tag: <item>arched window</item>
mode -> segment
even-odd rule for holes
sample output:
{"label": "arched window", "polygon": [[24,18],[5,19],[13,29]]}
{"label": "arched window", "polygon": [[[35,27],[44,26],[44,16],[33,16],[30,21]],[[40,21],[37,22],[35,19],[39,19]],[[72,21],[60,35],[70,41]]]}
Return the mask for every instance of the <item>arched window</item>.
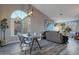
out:
{"label": "arched window", "polygon": [[20,17],[18,18],[24,19],[27,15],[24,11],[18,10],[14,11],[11,15],[11,18],[15,18]]}
{"label": "arched window", "polygon": [[27,13],[21,10],[14,10],[16,11],[12,12],[11,17],[12,21],[11,19],[11,26],[12,30],[11,28],[11,34],[14,35],[15,35],[19,32],[23,32],[23,21],[20,22],[20,20],[24,20],[25,18],[26,16],[27,18]]}

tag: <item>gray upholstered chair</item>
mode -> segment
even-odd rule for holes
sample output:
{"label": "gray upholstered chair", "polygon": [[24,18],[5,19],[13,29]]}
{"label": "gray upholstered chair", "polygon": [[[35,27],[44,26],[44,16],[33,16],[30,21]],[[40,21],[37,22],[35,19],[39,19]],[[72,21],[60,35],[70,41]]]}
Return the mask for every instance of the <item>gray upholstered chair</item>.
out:
{"label": "gray upholstered chair", "polygon": [[27,37],[28,38],[23,37],[22,34],[21,35],[19,32],[18,37],[20,41],[20,45],[22,48],[22,44],[28,44],[30,47],[30,45],[32,42],[31,38]]}

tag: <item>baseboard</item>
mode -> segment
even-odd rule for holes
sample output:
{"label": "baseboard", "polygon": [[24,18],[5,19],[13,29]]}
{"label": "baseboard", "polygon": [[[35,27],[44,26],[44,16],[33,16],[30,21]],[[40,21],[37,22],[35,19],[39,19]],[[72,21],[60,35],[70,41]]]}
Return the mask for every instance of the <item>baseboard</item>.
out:
{"label": "baseboard", "polygon": [[16,43],[20,42],[18,41],[11,41],[13,42],[8,42],[4,44],[1,45],[1,47],[3,47],[9,44]]}

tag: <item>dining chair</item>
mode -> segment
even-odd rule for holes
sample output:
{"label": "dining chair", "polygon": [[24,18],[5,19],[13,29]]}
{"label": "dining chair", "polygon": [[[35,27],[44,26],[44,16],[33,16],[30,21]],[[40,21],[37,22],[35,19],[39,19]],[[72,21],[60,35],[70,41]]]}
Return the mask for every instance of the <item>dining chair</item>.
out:
{"label": "dining chair", "polygon": [[[32,48],[35,46],[33,46],[36,41],[38,45],[40,48],[41,48],[39,43],[37,39],[38,38],[32,38],[31,36],[25,37],[21,36],[23,35],[19,33],[18,36],[20,41],[20,45],[22,48],[22,44],[26,44],[27,45],[28,44],[30,48],[30,55],[32,51]],[[25,53],[26,55],[26,51],[25,49]]]}
{"label": "dining chair", "polygon": [[18,37],[20,41],[20,47],[22,47],[22,44],[26,44],[27,45],[28,44],[30,46],[32,42],[31,38],[29,37],[23,37],[22,34],[21,35],[19,32]]}

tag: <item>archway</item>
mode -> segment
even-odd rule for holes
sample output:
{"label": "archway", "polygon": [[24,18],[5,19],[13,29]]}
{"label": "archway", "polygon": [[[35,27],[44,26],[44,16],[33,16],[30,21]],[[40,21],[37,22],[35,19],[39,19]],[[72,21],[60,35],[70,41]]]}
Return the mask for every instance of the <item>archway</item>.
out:
{"label": "archway", "polygon": [[27,13],[21,10],[15,10],[11,15],[11,35],[15,35],[19,32],[20,32],[22,33],[23,31],[24,26],[23,28],[24,23],[23,25],[23,20],[25,20],[27,16]]}

